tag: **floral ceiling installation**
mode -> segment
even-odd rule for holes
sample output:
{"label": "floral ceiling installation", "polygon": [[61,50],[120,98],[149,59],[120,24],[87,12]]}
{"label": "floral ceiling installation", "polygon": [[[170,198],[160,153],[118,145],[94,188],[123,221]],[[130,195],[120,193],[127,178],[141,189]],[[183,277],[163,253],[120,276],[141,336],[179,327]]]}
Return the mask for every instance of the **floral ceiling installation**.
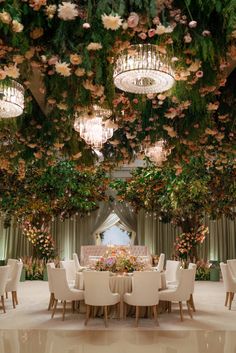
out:
{"label": "floral ceiling installation", "polygon": [[[0,148],[1,168],[10,169],[22,158],[26,163],[41,159],[43,164],[52,164],[59,158],[65,157],[83,163],[91,163],[95,156],[93,152],[78,136],[73,128],[74,114],[93,104],[104,105],[113,111],[112,119],[118,126],[112,139],[105,144],[103,150],[105,167],[115,163],[124,163],[138,155],[142,143],[145,139],[153,143],[163,138],[171,150],[167,163],[174,165],[177,172],[182,161],[188,162],[192,154],[199,155],[204,152],[208,164],[213,165],[222,170],[228,161],[234,159],[235,131],[235,98],[228,76],[236,59],[235,39],[236,23],[235,15],[236,7],[234,0],[170,0],[130,1],[93,0],[85,1],[19,0],[6,0],[0,2],[0,29],[1,33],[0,50],[1,63],[0,68],[0,79],[5,82],[12,78],[23,84],[26,90],[24,115],[7,122],[1,120],[1,143]],[[113,74],[115,58],[123,51],[136,44],[154,44],[161,55],[168,55],[174,68],[176,84],[170,91],[154,94],[140,95],[125,93],[114,87]]]}

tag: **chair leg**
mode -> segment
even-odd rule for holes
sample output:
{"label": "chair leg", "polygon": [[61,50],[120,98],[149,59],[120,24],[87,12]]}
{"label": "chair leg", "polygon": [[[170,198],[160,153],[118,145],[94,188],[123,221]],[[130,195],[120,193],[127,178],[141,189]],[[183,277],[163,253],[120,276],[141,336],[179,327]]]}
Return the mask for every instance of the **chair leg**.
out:
{"label": "chair leg", "polygon": [[171,313],[171,303],[172,305],[171,301],[168,301],[168,313]]}
{"label": "chair leg", "polygon": [[51,292],[50,297],[48,308],[48,311],[51,310],[52,306],[53,308],[54,302],[54,293],[52,293]]}
{"label": "chair leg", "polygon": [[1,298],[2,308],[4,313],[6,313],[4,299],[4,295],[2,295]]}
{"label": "chair leg", "polygon": [[183,314],[182,303],[180,300],[179,302],[180,316],[182,322],[183,320]]}
{"label": "chair leg", "polygon": [[8,299],[8,292],[6,292],[6,299]]}
{"label": "chair leg", "polygon": [[138,327],[139,313],[139,306],[136,306],[136,327]]}
{"label": "chair leg", "polygon": [[156,325],[159,326],[158,318],[157,313],[157,307],[155,304],[153,307],[153,312],[154,320]]}
{"label": "chair leg", "polygon": [[88,305],[86,305],[86,314],[85,325],[87,325],[89,319],[90,313],[90,306]]}
{"label": "chair leg", "polygon": [[125,301],[123,304],[124,316],[125,321],[127,318],[127,305],[128,305]]}
{"label": "chair leg", "polygon": [[109,326],[108,325],[107,323],[108,317],[108,307],[106,306],[104,306],[104,319],[105,327]]}
{"label": "chair leg", "polygon": [[66,305],[66,300],[64,300],[63,303],[63,308],[62,317],[62,321],[66,320],[65,319],[65,315]]}
{"label": "chair leg", "polygon": [[229,292],[226,292],[225,302],[225,306],[227,306],[229,298]]}
{"label": "chair leg", "polygon": [[193,296],[194,295],[190,294],[190,301],[189,301],[191,306],[193,310],[193,312],[196,312],[195,306],[193,298]]}
{"label": "chair leg", "polygon": [[58,301],[56,298],[54,301],[54,306],[51,317],[52,319],[54,317],[58,302]]}
{"label": "chair leg", "polygon": [[12,291],[12,300],[13,308],[17,307],[16,306],[15,301],[15,291]]}
{"label": "chair leg", "polygon": [[232,300],[233,302],[234,293],[230,292],[229,293],[229,310],[231,310]]}
{"label": "chair leg", "polygon": [[190,300],[189,300],[186,302],[187,306],[188,312],[191,318],[193,318],[191,308]]}
{"label": "chair leg", "polygon": [[17,291],[15,291],[15,302],[17,306],[18,304],[18,300]]}

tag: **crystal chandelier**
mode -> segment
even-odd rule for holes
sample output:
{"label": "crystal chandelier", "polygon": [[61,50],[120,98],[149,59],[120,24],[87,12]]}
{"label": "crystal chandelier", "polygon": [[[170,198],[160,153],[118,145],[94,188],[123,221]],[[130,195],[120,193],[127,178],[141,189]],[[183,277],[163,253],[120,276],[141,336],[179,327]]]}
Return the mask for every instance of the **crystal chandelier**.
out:
{"label": "crystal chandelier", "polygon": [[115,63],[113,77],[115,86],[124,91],[140,94],[157,93],[163,92],[168,90],[175,84],[174,73],[169,59],[165,54],[159,53],[157,45],[147,44],[140,44],[136,45],[132,45],[127,49],[123,50],[118,56]]}
{"label": "crystal chandelier", "polygon": [[8,81],[4,83],[5,82],[0,82],[0,118],[9,118],[16,117],[22,114],[23,113],[24,105],[24,89],[22,85],[13,80]]}
{"label": "crystal chandelier", "polygon": [[88,110],[81,114],[81,116],[75,119],[74,125],[74,129],[80,134],[80,137],[84,139],[87,144],[92,146],[92,148],[97,149],[101,149],[104,143],[113,136],[114,128],[109,126],[102,118],[109,118],[113,112],[111,110],[102,108],[102,107],[95,105],[94,104],[91,111]]}
{"label": "crystal chandelier", "polygon": [[166,161],[167,157],[170,153],[170,150],[166,149],[165,146],[165,141],[163,140],[159,140],[161,141],[157,141],[155,144],[145,148],[144,151],[145,155],[154,163],[159,166],[162,165],[163,162]]}

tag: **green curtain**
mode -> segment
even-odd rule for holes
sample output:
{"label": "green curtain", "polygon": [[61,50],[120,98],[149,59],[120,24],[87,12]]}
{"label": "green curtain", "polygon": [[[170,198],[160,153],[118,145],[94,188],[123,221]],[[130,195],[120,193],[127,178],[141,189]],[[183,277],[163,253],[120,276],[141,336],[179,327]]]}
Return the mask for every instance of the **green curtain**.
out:
{"label": "green curtain", "polygon": [[[207,260],[213,260],[224,261],[231,258],[236,258],[236,219],[232,221],[223,216],[220,220],[212,221],[206,216],[203,223],[209,227],[209,236],[207,236],[203,244],[198,247],[198,257]],[[151,254],[159,254],[162,252],[166,254],[167,258],[171,258],[174,253],[174,244],[176,236],[181,233],[181,229],[172,225],[169,223],[166,224],[161,222],[154,214],[150,213],[148,214],[141,210],[138,215],[138,227],[137,231],[138,241],[140,245],[146,245],[149,247]]]}
{"label": "green curtain", "polygon": [[[71,258],[74,251],[80,254],[80,249],[81,245],[95,244],[95,239],[93,234],[95,225],[103,222],[110,211],[108,205],[104,204],[96,211],[85,217],[75,216],[63,222],[56,220],[52,223],[51,227],[52,235],[55,240],[56,246],[58,253],[61,258]],[[141,245],[147,245],[152,254],[159,254],[164,251],[167,258],[171,258],[174,253],[174,242],[177,235],[180,234],[181,230],[168,223],[168,224],[163,223],[153,214],[147,214],[143,211],[139,211],[137,219],[137,243]],[[199,248],[198,253],[199,258],[224,261],[230,258],[236,258],[236,220],[232,221],[223,217],[219,220],[215,221],[211,221],[205,216],[204,223],[209,226],[210,234]],[[32,246],[22,234],[20,229],[17,224],[13,221],[8,229],[4,229],[3,224],[3,218],[0,218],[0,259],[15,258],[32,255]]]}

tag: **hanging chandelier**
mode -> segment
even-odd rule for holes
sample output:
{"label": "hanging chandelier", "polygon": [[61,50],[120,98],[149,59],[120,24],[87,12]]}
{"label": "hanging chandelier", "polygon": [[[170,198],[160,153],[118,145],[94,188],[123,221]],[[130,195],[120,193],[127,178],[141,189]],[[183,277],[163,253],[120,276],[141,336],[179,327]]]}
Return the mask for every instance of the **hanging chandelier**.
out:
{"label": "hanging chandelier", "polygon": [[144,151],[145,155],[154,163],[159,166],[162,165],[163,162],[167,160],[167,156],[170,154],[170,150],[165,148],[165,141],[163,140],[159,140],[161,141],[157,141],[155,144],[145,148]]}
{"label": "hanging chandelier", "polygon": [[139,44],[137,45],[132,45],[127,49],[123,50],[118,56],[115,62],[113,75],[115,87],[127,92],[140,94],[157,93],[163,92],[168,90],[175,84],[174,72],[171,66],[171,63],[167,55],[160,53],[156,45],[148,44]]}
{"label": "hanging chandelier", "polygon": [[108,109],[105,109],[97,105],[93,105],[92,110],[87,110],[81,114],[81,116],[75,119],[74,125],[74,129],[79,133],[81,138],[85,140],[85,142],[93,148],[98,150],[102,148],[104,143],[113,136],[114,128],[109,126],[106,121],[102,120],[108,118],[112,115],[112,111]]}
{"label": "hanging chandelier", "polygon": [[15,81],[13,80],[9,80],[11,81],[4,82],[0,82],[0,118],[9,118],[16,117],[22,114],[23,113],[24,105],[24,89],[22,85]]}

